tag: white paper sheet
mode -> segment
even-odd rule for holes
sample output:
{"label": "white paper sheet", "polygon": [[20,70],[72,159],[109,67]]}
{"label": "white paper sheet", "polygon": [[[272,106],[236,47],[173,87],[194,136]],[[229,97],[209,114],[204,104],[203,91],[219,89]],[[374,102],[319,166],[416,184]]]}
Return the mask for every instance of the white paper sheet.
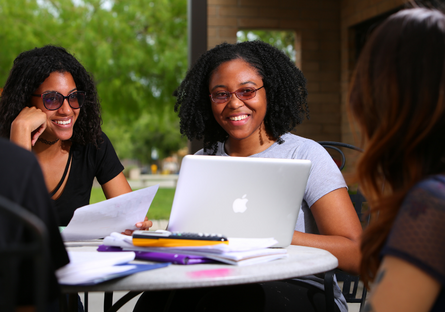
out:
{"label": "white paper sheet", "polygon": [[81,272],[86,272],[98,270],[102,268],[106,269],[118,264],[122,264],[127,263],[135,259],[135,252],[110,252],[106,254],[93,251],[78,251],[74,252],[68,251],[68,254],[71,262],[56,271],[56,274],[59,279],[69,276],[78,274]]}
{"label": "white paper sheet", "polygon": [[85,283],[92,280],[109,275],[123,272],[132,269],[132,266],[114,266],[117,264],[124,264],[135,259],[135,252],[111,252],[106,254],[102,254],[97,252],[68,252],[70,260],[70,263],[56,271],[56,275],[60,284],[64,284],[71,285]]}
{"label": "white paper sheet", "polygon": [[169,266],[169,263],[144,264],[136,263],[130,263],[135,257],[135,252],[109,252],[85,251],[78,251],[68,250],[68,254],[70,259],[70,263],[56,271],[56,274],[59,284],[68,285],[93,285],[116,278],[125,276],[139,272],[156,269]]}
{"label": "white paper sheet", "polygon": [[94,204],[78,208],[74,213],[74,215],[67,227],[61,232],[64,241],[76,241],[102,238],[114,232],[122,232],[127,229],[136,230],[135,224],[144,220],[153,199],[160,185],[156,185],[135,191]]}

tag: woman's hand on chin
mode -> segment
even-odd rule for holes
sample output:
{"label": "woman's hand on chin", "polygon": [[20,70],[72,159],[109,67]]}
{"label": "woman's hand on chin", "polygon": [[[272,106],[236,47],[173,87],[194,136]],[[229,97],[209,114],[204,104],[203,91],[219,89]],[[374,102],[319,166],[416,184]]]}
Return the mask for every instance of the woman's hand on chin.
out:
{"label": "woman's hand on chin", "polygon": [[22,109],[22,110],[12,123],[11,128],[10,140],[15,143],[29,150],[32,148],[40,135],[45,131],[47,124],[47,117],[45,113],[35,107],[26,107]]}
{"label": "woman's hand on chin", "polygon": [[34,146],[41,134],[45,131],[46,127],[46,123],[44,123],[37,129],[31,133],[31,145]]}

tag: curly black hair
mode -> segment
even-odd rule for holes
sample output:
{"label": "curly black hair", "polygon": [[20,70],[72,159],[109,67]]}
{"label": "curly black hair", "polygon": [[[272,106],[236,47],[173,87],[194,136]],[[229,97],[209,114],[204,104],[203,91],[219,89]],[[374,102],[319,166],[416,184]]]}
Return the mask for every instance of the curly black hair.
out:
{"label": "curly black hair", "polygon": [[236,59],[242,59],[254,67],[262,78],[266,90],[267,104],[267,110],[264,122],[268,135],[275,139],[281,144],[283,140],[279,137],[292,129],[303,121],[305,117],[309,119],[309,111],[307,100],[306,80],[301,72],[290,59],[280,50],[264,42],[258,40],[233,44],[224,43],[217,46],[203,54],[189,71],[179,87],[172,94],[177,97],[175,109],[180,119],[180,128],[181,134],[187,136],[189,140],[203,140],[205,150],[212,150],[216,152],[218,142],[224,142],[229,136],[215,119],[212,112],[209,94],[209,84],[212,73],[223,63]]}
{"label": "curly black hair", "polygon": [[101,141],[101,110],[96,88],[93,78],[73,55],[71,55],[65,48],[49,45],[23,52],[17,56],[4,87],[0,100],[0,135],[9,139],[11,124],[25,106],[31,107],[31,96],[35,91],[49,76],[52,72],[67,72],[71,74],[78,90],[86,92],[86,99],[84,104],[80,111],[78,118],[74,126],[72,141],[84,145],[91,142],[97,146]]}

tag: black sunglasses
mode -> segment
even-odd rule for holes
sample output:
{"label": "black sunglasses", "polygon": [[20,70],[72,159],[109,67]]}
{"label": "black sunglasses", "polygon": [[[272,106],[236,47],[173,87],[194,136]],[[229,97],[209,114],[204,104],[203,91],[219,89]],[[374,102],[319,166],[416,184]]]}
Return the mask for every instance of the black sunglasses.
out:
{"label": "black sunglasses", "polygon": [[55,91],[45,93],[41,94],[32,94],[32,96],[41,97],[43,102],[44,107],[48,110],[56,110],[60,108],[63,104],[64,100],[67,99],[69,104],[72,109],[78,109],[82,107],[85,101],[86,93],[82,91],[76,91],[66,96],[63,95]]}

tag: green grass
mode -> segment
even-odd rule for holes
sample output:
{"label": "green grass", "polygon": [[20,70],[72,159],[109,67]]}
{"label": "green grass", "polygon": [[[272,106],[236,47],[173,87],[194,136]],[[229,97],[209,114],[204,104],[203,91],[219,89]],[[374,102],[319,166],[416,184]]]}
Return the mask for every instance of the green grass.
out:
{"label": "green grass", "polygon": [[169,218],[173,201],[175,190],[174,188],[159,188],[147,214],[149,220],[168,220]]}
{"label": "green grass", "polygon": [[93,187],[91,193],[90,200],[90,204],[93,204],[102,201],[106,199],[101,187]]}
{"label": "green grass", "polygon": [[[174,188],[159,188],[151,205],[147,216],[149,220],[168,220],[169,218],[175,190]],[[106,199],[101,188],[99,187],[93,187],[92,190],[90,200],[90,204],[96,203],[102,201]]]}

